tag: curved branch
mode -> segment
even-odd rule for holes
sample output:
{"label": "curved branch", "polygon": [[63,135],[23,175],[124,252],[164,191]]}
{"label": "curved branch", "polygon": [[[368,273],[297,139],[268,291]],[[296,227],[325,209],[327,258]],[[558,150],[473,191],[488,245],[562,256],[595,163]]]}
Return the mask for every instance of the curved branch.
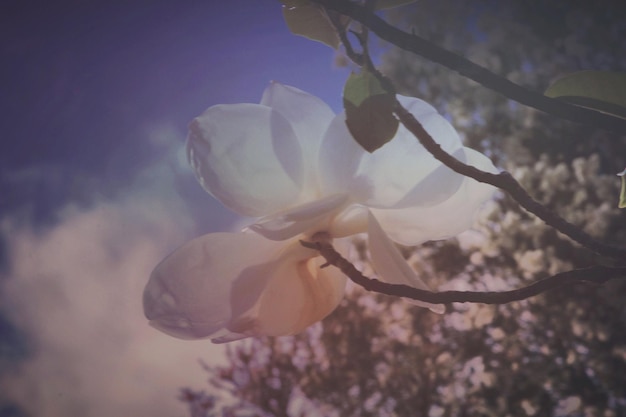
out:
{"label": "curved branch", "polygon": [[[443,150],[410,112],[403,108],[401,104],[396,100],[393,112],[400,121],[420,142],[434,157],[457,173],[470,177],[478,181],[492,185],[505,191],[525,209],[534,214],[549,225],[585,247],[599,254],[620,260],[626,259],[626,248],[606,244],[595,239],[581,229],[570,223],[532,198],[508,172],[504,171],[498,174],[494,174],[482,171],[472,166],[464,164]],[[361,42],[364,53],[360,54],[355,53],[341,26],[335,25],[337,31],[349,57],[358,65],[367,67],[389,91],[395,91],[393,84],[389,79],[380,73],[369,59],[366,43]]]}
{"label": "curved branch", "polygon": [[478,181],[492,185],[505,191],[525,209],[534,214],[546,223],[585,247],[599,254],[622,261],[626,259],[626,248],[611,245],[598,241],[578,227],[570,223],[531,197],[514,178],[511,174],[505,171],[498,174],[494,174],[482,171],[472,166],[463,163],[446,152],[441,147],[414,117],[396,100],[394,112],[400,121],[420,142],[434,157],[457,173],[470,177]]}
{"label": "curved branch", "polygon": [[321,241],[310,242],[306,241],[299,241],[303,246],[316,250],[326,259],[327,264],[323,266],[333,265],[339,269],[354,282],[367,290],[393,296],[398,296],[435,304],[446,304],[454,302],[466,303],[503,304],[526,299],[544,292],[569,284],[580,282],[586,282],[596,284],[602,284],[613,279],[626,279],[626,267],[618,267],[596,266],[559,273],[521,288],[513,290],[498,292],[466,291],[449,291],[435,292],[424,290],[401,284],[390,284],[364,276],[356,267],[337,252],[330,243]]}
{"label": "curved branch", "polygon": [[605,129],[620,134],[626,134],[626,120],[603,113],[570,104],[560,100],[547,97],[542,94],[524,88],[461,56],[447,50],[419,36],[402,31],[391,25],[366,8],[347,0],[311,0],[326,8],[347,16],[361,23],[382,39],[400,48],[442,65],[512,100],[555,116],[577,123]]}
{"label": "curved branch", "polygon": [[[534,214],[550,226],[587,248],[598,254],[616,259],[620,261],[626,259],[626,248],[603,243],[595,239],[581,229],[570,223],[531,197],[511,175],[506,171],[496,174],[482,171],[472,166],[464,164],[443,150],[417,120],[396,100],[393,112],[400,121],[420,142],[434,157],[457,173],[470,177],[478,181],[492,185],[505,191],[525,209]],[[389,91],[395,91],[395,88],[390,80],[379,72],[372,63],[367,52],[367,43],[360,39],[363,53],[359,54],[355,52],[345,34],[345,30],[334,22],[333,23],[349,57],[358,65],[367,67]]]}

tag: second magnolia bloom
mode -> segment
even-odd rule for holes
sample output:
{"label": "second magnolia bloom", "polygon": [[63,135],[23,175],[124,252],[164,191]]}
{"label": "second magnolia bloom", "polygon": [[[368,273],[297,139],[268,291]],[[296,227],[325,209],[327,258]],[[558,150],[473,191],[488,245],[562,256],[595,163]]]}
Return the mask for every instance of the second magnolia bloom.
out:
{"label": "second magnolia bloom", "polygon": [[[341,300],[346,279],[334,268],[318,269],[322,262],[317,253],[301,247],[297,240],[321,231],[333,238],[368,232],[372,264],[381,280],[428,289],[421,279],[412,271],[388,237],[402,244],[415,245],[425,241],[453,236],[469,228],[480,205],[491,196],[494,188],[455,173],[433,158],[402,125],[393,139],[370,155],[355,142],[346,128],[344,114],[336,115],[319,99],[293,87],[272,83],[264,93],[261,104],[218,105],[210,108],[192,122],[187,145],[190,162],[201,185],[222,203],[241,215],[262,217],[245,232],[212,234],[190,241],[167,258],[154,270],[144,295],[144,309],[152,325],[173,336],[184,338],[210,337],[214,342],[223,342],[249,336],[294,334],[326,316]],[[415,98],[399,97],[401,102],[448,153],[480,169],[495,173],[495,167],[484,155],[463,146],[453,127],[428,104]],[[443,307],[417,303],[438,311]]]}

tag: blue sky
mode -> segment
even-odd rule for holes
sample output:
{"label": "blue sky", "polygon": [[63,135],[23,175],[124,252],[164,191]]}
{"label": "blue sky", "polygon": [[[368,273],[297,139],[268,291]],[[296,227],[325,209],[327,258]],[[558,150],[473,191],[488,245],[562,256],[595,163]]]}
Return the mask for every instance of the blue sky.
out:
{"label": "blue sky", "polygon": [[[10,14],[4,17],[2,48],[5,58],[2,70],[5,88],[2,99],[3,129],[2,152],[0,156],[2,191],[12,196],[0,201],[0,209],[11,210],[23,203],[36,205],[32,210],[36,221],[47,220],[51,212],[73,197],[88,200],[93,184],[85,185],[85,177],[92,179],[107,192],[133,175],[162,150],[147,142],[140,129],[156,121],[166,121],[182,132],[189,120],[214,103],[257,102],[269,80],[276,80],[315,93],[339,111],[341,87],[348,70],[332,68],[333,52],[323,45],[290,35],[283,22],[278,0],[234,0],[173,2],[169,1],[91,2],[67,1],[36,5],[15,1]],[[34,177],[15,185],[9,172],[44,166],[59,170],[44,186]]]}
{"label": "blue sky", "polygon": [[338,111],[341,105],[341,90],[349,70],[333,66],[334,52],[327,47],[290,34],[283,22],[278,0],[184,1],[147,1],[64,0],[51,2],[5,1],[0,24],[0,49],[4,58],[0,71],[3,88],[0,103],[2,130],[0,160],[0,356],[0,415],[68,416],[135,415],[167,416],[186,413],[176,400],[178,387],[186,385],[202,389],[205,378],[196,360],[219,360],[221,352],[205,340],[197,343],[174,340],[148,327],[141,311],[141,292],[151,270],[162,257],[186,240],[207,232],[232,228],[236,217],[205,193],[195,181],[185,161],[183,149],[187,123],[206,108],[217,103],[258,102],[269,81],[276,80],[318,95]]}

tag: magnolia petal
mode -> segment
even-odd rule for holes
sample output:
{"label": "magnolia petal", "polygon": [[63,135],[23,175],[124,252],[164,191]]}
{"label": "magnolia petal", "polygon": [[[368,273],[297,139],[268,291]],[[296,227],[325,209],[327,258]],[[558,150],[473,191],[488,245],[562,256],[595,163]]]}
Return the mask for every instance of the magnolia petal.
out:
{"label": "magnolia petal", "polygon": [[298,206],[294,208],[274,215],[268,216],[260,220],[247,228],[271,240],[285,240],[302,233],[309,232],[314,233],[318,229],[322,230],[328,222],[329,218],[347,199],[347,194],[339,194]]}
{"label": "magnolia petal", "polygon": [[345,289],[346,277],[336,268],[319,268],[324,262],[322,258],[302,247],[296,242],[283,252],[283,255],[272,262],[271,274],[263,284],[263,289],[258,297],[249,295],[259,293],[258,289],[259,271],[250,271],[240,276],[234,284],[233,320],[227,329],[239,334],[279,336],[296,334],[317,321],[321,320],[334,310],[341,300]]}
{"label": "magnolia petal", "polygon": [[[425,176],[410,189],[403,198],[396,203],[393,207],[398,209],[417,206],[432,206],[438,204],[447,199],[455,192],[459,189],[463,181],[463,176],[455,172],[444,164],[441,164]],[[466,163],[466,156],[464,148],[459,148],[451,155],[462,162]]]}
{"label": "magnolia petal", "polygon": [[271,82],[264,92],[260,104],[270,107],[279,112],[291,123],[299,139],[304,142],[311,143],[317,143],[318,146],[328,126],[335,116],[331,108],[319,98],[294,87],[284,85],[277,82]]}
{"label": "magnolia petal", "polygon": [[[368,243],[372,265],[376,271],[381,281],[393,284],[403,284],[416,288],[430,291],[429,287],[423,281],[408,264],[401,254],[399,250],[387,236],[374,216],[370,212],[368,220],[368,232],[369,238]],[[445,312],[445,306],[438,304],[432,304],[414,300],[409,300],[413,303],[419,306],[425,307],[436,313],[441,313]]]}
{"label": "magnolia petal", "polygon": [[[398,95],[397,97],[400,104],[408,110],[420,123],[424,128],[442,148],[444,150],[449,153],[453,153],[457,149],[462,146],[458,134],[453,126],[430,104],[422,100],[417,98]],[[412,133],[404,128],[399,134],[408,136],[409,140],[413,141],[417,140]]]}
{"label": "magnolia petal", "polygon": [[273,336],[295,334],[329,314],[339,303],[343,295],[346,279],[341,272],[333,268],[321,269],[322,259],[317,252],[303,247],[298,241],[274,242],[253,233],[217,233],[206,235],[188,242],[162,261],[155,269],[144,292],[144,311],[152,326],[172,336],[184,339],[210,338],[218,344],[251,336],[269,335]]}
{"label": "magnolia petal", "polygon": [[368,219],[369,211],[367,207],[356,204],[352,204],[347,207],[334,216],[327,230],[328,234],[334,238],[341,238],[351,236],[360,233],[366,233],[368,228]]}
{"label": "magnolia petal", "polygon": [[302,147],[304,168],[306,173],[306,188],[318,189],[316,170],[319,149],[325,132],[335,115],[331,108],[320,99],[301,90],[275,82],[272,82],[262,96],[261,104],[270,107],[279,112],[290,122]]}
{"label": "magnolia petal", "polygon": [[[371,154],[362,149],[352,138],[345,124],[345,114],[340,114],[331,123],[324,138],[320,152],[320,173],[323,192],[335,193],[348,188],[355,201],[371,207],[388,208],[402,208],[420,204],[433,205],[445,200],[457,190],[464,178],[446,169],[441,169],[441,163],[434,158],[404,126],[400,126],[396,135],[392,140]],[[453,127],[430,105],[419,99],[398,96],[399,100],[419,121],[444,150],[455,155],[461,161],[465,161],[460,139]],[[439,181],[434,177],[442,177],[438,186],[432,186]],[[421,181],[427,181],[426,185],[420,186]]]}
{"label": "magnolia petal", "polygon": [[242,215],[255,217],[269,214],[298,203],[304,179],[303,158],[301,146],[291,125],[281,113],[266,106],[252,104],[215,105],[191,122],[187,143],[188,158],[197,178],[203,187],[226,206]]}
{"label": "magnolia petal", "polygon": [[332,120],[325,134],[319,151],[318,170],[323,194],[327,195],[341,193],[349,190],[352,196],[356,197],[367,194],[368,184],[364,181],[356,177],[361,161],[366,156],[366,152],[352,137],[345,123],[345,112],[341,112]]}
{"label": "magnolia petal", "polygon": [[[391,239],[398,243],[406,245],[417,245],[430,240],[445,239],[456,235],[470,228],[481,205],[490,198],[495,190],[493,186],[478,182],[472,178],[464,177],[461,186],[451,197],[437,205],[426,207],[415,207],[400,209],[371,209],[375,216]],[[484,171],[495,173],[498,171],[489,158],[469,148],[465,148],[467,163]]]}
{"label": "magnolia petal", "polygon": [[193,339],[211,337],[217,334],[228,325],[231,319],[232,282],[250,265],[263,264],[281,250],[282,246],[255,234],[235,233],[215,233],[202,236],[185,244],[163,260],[154,270],[145,289],[143,299],[144,311],[152,326],[170,335],[184,339]]}

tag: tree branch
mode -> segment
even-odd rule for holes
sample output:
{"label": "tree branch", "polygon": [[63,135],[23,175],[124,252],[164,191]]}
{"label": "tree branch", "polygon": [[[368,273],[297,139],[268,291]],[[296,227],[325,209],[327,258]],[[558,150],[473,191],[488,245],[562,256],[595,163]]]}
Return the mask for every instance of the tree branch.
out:
{"label": "tree branch", "polygon": [[578,227],[570,223],[531,197],[514,178],[511,174],[505,171],[498,174],[494,174],[482,171],[472,166],[463,163],[446,152],[441,147],[414,117],[396,100],[394,112],[401,122],[435,158],[456,172],[481,182],[489,184],[504,190],[524,208],[541,219],[547,224],[589,249],[599,254],[622,261],[626,259],[626,248],[615,246],[598,241]]}
{"label": "tree branch", "polygon": [[305,247],[316,250],[324,257],[328,265],[332,265],[338,268],[355,283],[368,290],[392,296],[398,296],[435,304],[446,304],[454,302],[466,303],[503,304],[526,299],[544,292],[569,284],[580,282],[585,282],[597,284],[602,284],[613,279],[626,279],[626,267],[609,267],[599,265],[560,273],[515,290],[496,292],[468,291],[452,291],[434,292],[415,288],[410,286],[398,284],[390,284],[364,276],[356,267],[337,252],[329,242],[317,241],[310,242],[301,240],[300,243]]}
{"label": "tree branch", "polygon": [[364,56],[353,49],[352,45],[347,36],[346,29],[340,21],[339,17],[340,15],[336,13],[326,13],[331,23],[334,27],[340,40],[344,47],[347,55],[353,62],[359,66],[364,66],[365,64]]}
{"label": "tree branch", "polygon": [[[620,260],[626,259],[626,248],[606,244],[595,239],[581,229],[570,223],[531,197],[512,176],[511,174],[505,171],[498,174],[494,174],[482,171],[472,166],[464,164],[443,150],[410,112],[403,108],[396,99],[394,113],[400,121],[420,142],[434,157],[457,173],[470,177],[478,181],[492,185],[505,191],[525,209],[540,218],[547,224],[587,248],[598,254]],[[377,70],[369,58],[366,42],[359,38],[364,53],[359,54],[354,51],[349,40],[345,35],[345,29],[333,22],[348,55],[357,65],[364,66],[378,78],[382,85],[388,86],[389,91],[396,91],[391,81]]]}
{"label": "tree branch", "polygon": [[497,75],[465,58],[447,50],[419,36],[402,31],[384,21],[373,12],[362,6],[347,0],[311,0],[326,8],[349,17],[361,23],[382,39],[400,48],[413,53],[440,64],[512,100],[555,116],[574,122],[604,129],[621,134],[626,134],[626,120],[603,113],[570,104],[564,101],[547,97],[542,94],[524,88],[503,77]]}
{"label": "tree branch", "polygon": [[[567,284],[584,281],[602,284],[611,279],[618,278],[626,279],[626,267],[617,267],[597,266],[560,273],[516,290],[500,292],[477,292],[449,291],[436,293],[415,288],[405,285],[390,284],[366,277],[338,253],[327,240],[314,239],[314,243],[301,241],[303,246],[318,250],[328,263],[323,266],[333,265],[337,267],[354,282],[367,290],[394,296],[400,296],[431,303],[440,304],[455,302],[470,302],[492,304],[502,304],[525,299]],[[472,166],[464,164],[443,150],[417,120],[396,100],[393,112],[400,121],[436,159],[458,173],[497,187],[505,191],[525,209],[539,217],[547,224],[584,246],[599,254],[617,259],[619,261],[626,259],[626,249],[599,242],[579,228],[568,222],[532,198],[507,171],[496,174],[482,171]],[[374,66],[367,53],[367,43],[359,38],[363,53],[356,53],[351,45],[343,27],[333,22],[348,55],[357,65],[364,66],[378,77],[382,84],[390,87],[390,91],[395,91],[390,80],[383,76]],[[502,79],[507,83],[524,92],[539,97],[539,101],[555,101],[533,93]],[[499,78],[486,70],[480,68],[491,77]],[[366,9],[364,12],[378,18]],[[360,20],[363,25],[368,26],[367,22]],[[447,51],[441,50],[447,54],[454,55]]]}

